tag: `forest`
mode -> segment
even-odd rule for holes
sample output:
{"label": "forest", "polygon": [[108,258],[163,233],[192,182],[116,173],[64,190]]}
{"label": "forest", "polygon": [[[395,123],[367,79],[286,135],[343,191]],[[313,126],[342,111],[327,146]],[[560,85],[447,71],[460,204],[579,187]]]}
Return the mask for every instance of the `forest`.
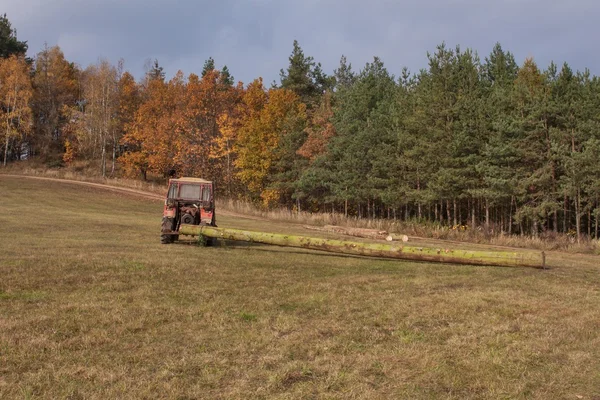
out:
{"label": "forest", "polygon": [[236,82],[230,70],[209,57],[198,74],[179,72],[168,78],[157,60],[149,64],[143,77],[137,78],[125,70],[123,60],[115,65],[104,59],[84,68],[66,59],[59,46],[45,47],[32,58],[27,57],[28,42],[19,40],[6,15],[0,17],[0,159],[4,166],[27,159],[41,159],[49,168],[61,168],[80,161],[95,161],[102,176],[128,176],[146,180],[179,176],[197,176],[216,181],[220,197],[245,199],[265,208],[283,207],[314,212],[335,212],[360,218],[383,218],[432,222],[459,229],[484,229],[495,233],[537,235],[554,232],[578,238],[598,238],[600,200],[600,80],[588,71],[573,71],[567,63],[540,68],[532,57],[519,64],[514,55],[497,44],[483,60],[475,51],[441,44],[427,55],[427,67],[413,73],[404,68],[398,77],[390,73],[379,57],[356,70],[343,55],[335,71],[328,73],[294,41],[287,65],[281,70],[279,82],[267,84],[260,78],[248,83]]}

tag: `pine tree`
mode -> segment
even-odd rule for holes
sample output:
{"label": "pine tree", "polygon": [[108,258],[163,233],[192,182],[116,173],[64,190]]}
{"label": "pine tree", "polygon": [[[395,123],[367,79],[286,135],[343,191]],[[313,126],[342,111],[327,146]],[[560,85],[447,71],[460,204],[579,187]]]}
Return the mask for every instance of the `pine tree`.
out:
{"label": "pine tree", "polygon": [[208,73],[214,70],[215,70],[215,63],[213,58],[211,57],[209,57],[205,62],[203,68],[201,76],[203,77]]}
{"label": "pine tree", "polygon": [[25,56],[28,48],[28,45],[26,41],[19,41],[17,38],[17,33],[16,29],[13,29],[9,20],[8,19],[6,14],[0,16],[0,58],[7,58],[12,55],[21,56]]}
{"label": "pine tree", "polygon": [[556,195],[553,191],[552,152],[551,123],[549,110],[550,102],[550,90],[547,76],[541,73],[533,59],[527,59],[519,71],[515,83],[515,122],[517,135],[516,144],[519,156],[517,183],[518,197],[520,207],[516,213],[517,221],[522,224],[529,223],[531,234],[536,237],[544,226],[548,215],[556,208]]}
{"label": "pine tree", "polygon": [[349,88],[354,84],[356,77],[355,73],[353,72],[351,63],[348,63],[346,57],[342,55],[339,67],[334,71],[335,85],[336,90],[341,90]]}
{"label": "pine tree", "polygon": [[[512,233],[513,222],[512,218],[514,199],[519,175],[518,171],[520,160],[516,144],[517,131],[513,122],[515,111],[515,107],[512,94],[515,80],[517,76],[518,67],[512,54],[503,50],[500,44],[496,44],[490,55],[482,66],[482,106],[484,114],[488,118],[482,123],[487,137],[482,141],[481,156],[476,167],[482,181],[481,188],[472,194],[485,199],[487,205],[499,207],[501,229]],[[474,210],[475,200],[473,198],[471,213],[472,224],[476,224],[476,218]]]}
{"label": "pine tree", "polygon": [[327,150],[328,164],[332,167],[330,187],[335,200],[344,204],[347,210],[347,203],[354,204],[362,212],[365,202],[370,216],[374,210],[372,206],[375,199],[381,200],[379,190],[381,174],[373,166],[387,160],[379,160],[387,154],[382,148],[387,148],[383,143],[388,140],[386,134],[388,119],[389,106],[394,93],[394,78],[389,75],[380,59],[375,58],[373,62],[367,64],[357,77],[354,85],[336,95],[336,111],[333,118],[336,135],[331,140]]}
{"label": "pine tree", "polygon": [[296,39],[293,44],[293,51],[289,58],[289,65],[286,71],[280,70],[280,76],[281,88],[290,90],[297,94],[304,103],[311,107],[318,102],[319,97],[326,91],[332,89],[334,80],[323,72],[320,64],[316,64],[313,58],[305,55]]}
{"label": "pine tree", "polygon": [[224,85],[229,86],[233,86],[235,82],[234,78],[231,74],[227,66],[225,65],[222,69],[220,73],[220,80]]}
{"label": "pine tree", "polygon": [[417,93],[417,107],[416,112],[420,117],[414,130],[419,136],[416,146],[417,150],[416,156],[422,157],[416,165],[419,165],[417,189],[414,194],[419,210],[419,217],[421,217],[421,203],[426,205],[434,199],[440,206],[440,216],[442,216],[441,209],[446,205],[446,214],[449,225],[451,218],[452,211],[450,203],[459,195],[461,181],[455,172],[454,151],[461,150],[455,146],[455,134],[459,117],[457,105],[458,87],[458,61],[459,49],[451,50],[444,44],[438,46],[435,53],[429,55],[429,71],[422,71],[419,75],[419,81]]}

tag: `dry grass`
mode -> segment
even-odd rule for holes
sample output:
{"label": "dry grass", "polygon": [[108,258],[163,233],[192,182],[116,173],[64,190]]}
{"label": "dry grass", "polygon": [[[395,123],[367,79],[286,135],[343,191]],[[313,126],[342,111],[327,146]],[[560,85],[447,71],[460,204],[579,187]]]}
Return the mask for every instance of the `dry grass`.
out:
{"label": "dry grass", "polygon": [[[367,259],[249,245],[203,248],[185,244],[159,246],[160,203],[84,187],[30,180],[20,181],[0,176],[0,399],[77,398],[95,399],[118,398],[228,399],[275,398],[385,399],[389,398],[436,399],[600,399],[600,281],[597,257],[556,255],[561,265],[549,270],[467,267]],[[220,217],[220,225],[280,230],[301,228],[235,217]]]}
{"label": "dry grass", "polygon": [[166,192],[166,180],[161,178],[155,177],[145,182],[139,179],[135,179],[122,177],[117,174],[103,178],[100,172],[100,166],[98,162],[82,161],[77,161],[68,167],[62,168],[49,168],[43,163],[36,159],[9,164],[5,167],[0,169],[0,174],[18,174],[22,175],[71,180],[108,184],[114,186],[141,190],[162,195]]}
{"label": "dry grass", "polygon": [[[483,228],[462,230],[432,222],[412,220],[406,221],[387,219],[366,219],[335,213],[317,213],[292,211],[286,208],[272,209],[263,209],[247,201],[235,199],[218,199],[218,206],[220,210],[247,216],[253,216],[274,221],[321,226],[326,225],[333,225],[384,230],[389,232],[410,235],[413,239],[428,239],[458,241],[468,243],[483,244],[549,251],[559,251],[584,254],[600,254],[600,240],[584,238],[579,244],[572,236],[552,232],[536,237],[524,235],[509,235],[501,233],[486,232]],[[10,164],[8,168],[1,169],[0,173],[10,173],[108,184],[114,186],[141,190],[164,196],[166,184],[165,179],[158,177],[152,177],[146,182],[137,179],[123,178],[117,174],[113,177],[104,178],[99,174],[100,166],[93,162],[85,161],[77,161],[67,168],[49,168],[38,160],[28,161]]]}

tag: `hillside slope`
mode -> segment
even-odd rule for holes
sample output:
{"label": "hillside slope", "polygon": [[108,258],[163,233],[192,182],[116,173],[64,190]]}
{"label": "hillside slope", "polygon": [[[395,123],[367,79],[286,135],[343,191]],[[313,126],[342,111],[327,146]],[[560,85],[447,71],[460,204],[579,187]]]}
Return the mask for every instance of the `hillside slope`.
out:
{"label": "hillside slope", "polygon": [[[206,249],[187,243],[163,246],[158,243],[162,205],[157,201],[134,194],[81,185],[0,176],[0,398],[358,398],[535,398],[597,398],[600,394],[600,278],[597,257],[556,254],[552,270],[455,266],[370,259],[241,244]],[[221,214],[219,224],[224,226],[296,232],[303,227]]]}

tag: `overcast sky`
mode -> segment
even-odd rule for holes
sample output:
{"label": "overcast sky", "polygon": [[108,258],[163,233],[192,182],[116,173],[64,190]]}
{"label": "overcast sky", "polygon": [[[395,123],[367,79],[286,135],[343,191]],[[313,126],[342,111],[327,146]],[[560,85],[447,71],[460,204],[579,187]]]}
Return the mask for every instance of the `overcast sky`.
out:
{"label": "overcast sky", "polygon": [[268,84],[278,78],[279,69],[286,67],[294,38],[298,40],[306,55],[313,56],[329,74],[337,67],[341,55],[345,54],[355,69],[359,69],[374,56],[379,56],[393,74],[398,75],[404,65],[414,72],[427,66],[426,54],[443,41],[452,46],[475,49],[483,60],[496,42],[515,54],[519,63],[531,55],[543,69],[553,60],[559,64],[566,61],[575,69],[589,68],[593,74],[600,75],[600,53],[598,49],[600,1],[594,0],[288,0],[0,0],[0,13],[6,13],[21,40],[28,40],[30,57],[42,49],[44,44],[60,46],[68,59],[84,67],[104,56],[114,63],[123,57],[126,67],[139,78],[143,73],[146,60],[157,58],[170,78],[179,68],[186,74],[200,72],[206,59],[212,55],[218,67],[226,64],[236,79],[246,83],[261,75]]}

